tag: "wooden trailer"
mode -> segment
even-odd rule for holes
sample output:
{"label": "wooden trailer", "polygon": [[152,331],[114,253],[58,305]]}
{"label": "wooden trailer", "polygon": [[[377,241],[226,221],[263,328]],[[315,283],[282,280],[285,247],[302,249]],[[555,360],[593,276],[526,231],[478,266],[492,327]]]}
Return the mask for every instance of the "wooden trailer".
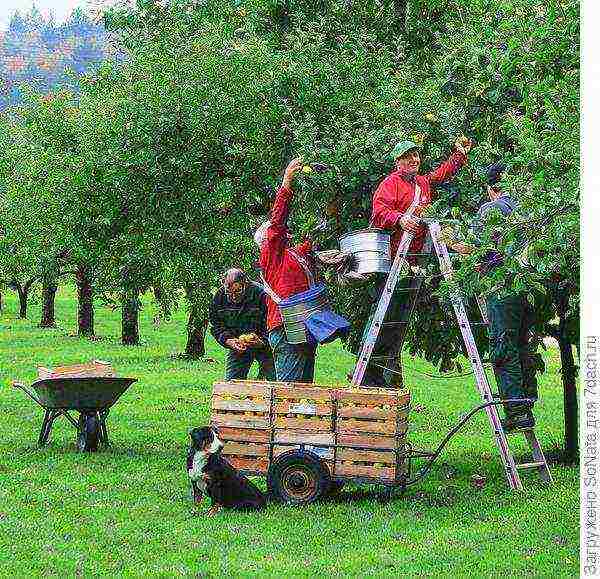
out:
{"label": "wooden trailer", "polygon": [[296,383],[245,381],[216,382],[213,387],[211,424],[217,427],[224,445],[223,455],[244,474],[266,476],[269,489],[275,499],[292,504],[308,503],[349,481],[401,486],[408,476],[408,466],[405,455],[410,395],[407,390],[363,388]]}

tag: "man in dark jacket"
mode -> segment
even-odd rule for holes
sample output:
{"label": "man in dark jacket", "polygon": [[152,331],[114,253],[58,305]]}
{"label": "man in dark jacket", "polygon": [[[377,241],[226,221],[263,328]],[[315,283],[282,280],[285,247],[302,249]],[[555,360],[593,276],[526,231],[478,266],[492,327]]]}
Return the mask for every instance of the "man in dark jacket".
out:
{"label": "man in dark jacket", "polygon": [[259,365],[258,379],[275,380],[273,357],[268,342],[266,326],[267,310],[265,293],[258,285],[249,281],[245,273],[238,269],[230,269],[225,274],[222,286],[214,296],[209,313],[212,334],[219,344],[228,349],[225,380],[246,379],[253,361],[257,361]]}
{"label": "man in dark jacket", "polygon": [[[532,401],[537,400],[537,382],[535,373],[538,366],[536,353],[532,351],[530,343],[530,329],[532,321],[532,312],[526,296],[523,292],[509,292],[495,291],[486,296],[487,313],[489,324],[490,355],[501,399],[514,401],[505,404],[506,419],[503,423],[506,431],[533,427],[535,422],[532,412]],[[490,201],[480,206],[473,230],[478,237],[483,233],[485,223],[494,211],[499,212],[506,217],[517,207],[517,202],[500,188],[500,181],[505,168],[501,163],[496,163],[487,168],[487,190]],[[490,251],[478,267],[483,275],[499,266],[503,259],[502,254],[496,251]],[[461,254],[470,254],[474,247],[459,242],[448,244]]]}

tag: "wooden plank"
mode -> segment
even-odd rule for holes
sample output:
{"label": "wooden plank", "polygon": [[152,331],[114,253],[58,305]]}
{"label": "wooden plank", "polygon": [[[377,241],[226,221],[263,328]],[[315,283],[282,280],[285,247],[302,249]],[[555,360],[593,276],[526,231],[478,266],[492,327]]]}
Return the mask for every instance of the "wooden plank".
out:
{"label": "wooden plank", "polygon": [[68,377],[112,377],[116,375],[114,370],[109,362],[95,360],[89,363],[66,366],[60,366],[50,369],[42,367],[38,367],[38,377],[42,379]]}
{"label": "wooden plank", "polygon": [[338,446],[380,449],[394,449],[399,445],[399,441],[395,437],[391,437],[374,434],[339,433],[336,437],[336,442]]}
{"label": "wooden plank", "polygon": [[234,442],[224,442],[223,454],[228,455],[267,457],[269,452],[269,445]]}
{"label": "wooden plank", "polygon": [[389,467],[379,467],[351,464],[346,464],[342,462],[336,461],[334,468],[334,472],[335,476],[348,476],[367,477],[385,480],[395,480],[395,468]]}
{"label": "wooden plank", "polygon": [[396,425],[395,421],[385,421],[359,420],[348,418],[339,418],[337,421],[337,432],[347,432],[351,433],[356,432],[362,432],[386,434],[396,434]]}
{"label": "wooden plank", "polygon": [[227,400],[217,396],[213,396],[212,401],[212,408],[216,410],[254,411],[255,412],[268,412],[270,407],[269,402],[263,401],[264,402],[259,402],[248,400]]}
{"label": "wooden plank", "polygon": [[291,418],[280,416],[274,417],[274,426],[279,428],[327,432],[332,431],[333,423],[331,419],[313,418]]}
{"label": "wooden plank", "polygon": [[359,403],[368,406],[382,406],[386,405],[395,406],[403,405],[408,403],[410,399],[410,394],[407,390],[393,391],[391,392],[379,389],[374,389],[373,393],[370,389],[363,389],[341,390],[336,390],[336,399],[340,405],[348,402]]}
{"label": "wooden plank", "polygon": [[293,400],[298,402],[313,403],[321,401],[329,401],[333,400],[333,390],[315,387],[312,384],[307,386],[303,385],[299,386],[296,385],[292,386],[288,385],[284,386],[275,386],[273,392],[274,399],[279,400]]}
{"label": "wooden plank", "polygon": [[393,451],[357,450],[348,448],[338,448],[336,460],[343,461],[368,462],[371,463],[382,463],[395,465],[396,461],[396,453]]}
{"label": "wooden plank", "polygon": [[270,400],[270,385],[266,383],[261,383],[227,382],[217,382],[213,384],[213,395],[230,394],[240,397],[247,396],[260,397],[267,400]]}
{"label": "wooden plank", "polygon": [[366,419],[396,420],[396,407],[392,407],[392,409],[385,410],[380,408],[374,408],[359,406],[339,406],[337,413],[338,417],[361,418]]}
{"label": "wooden plank", "polygon": [[235,468],[241,470],[248,470],[266,473],[268,469],[269,463],[268,459],[264,458],[248,458],[236,456],[225,456],[226,460]]}
{"label": "wooden plank", "polygon": [[218,429],[220,439],[224,442],[226,441],[266,443],[270,442],[270,434],[268,430],[261,429],[241,428],[232,428],[220,426]]}
{"label": "wooden plank", "polygon": [[264,429],[270,427],[270,420],[268,416],[262,417],[250,416],[231,414],[223,414],[213,413],[211,417],[211,423],[217,426],[249,428]]}
{"label": "wooden plank", "polygon": [[[334,457],[334,448],[321,447],[317,445],[304,445],[304,450],[312,452],[321,458],[325,461],[333,461]],[[284,453],[301,448],[301,445],[273,445],[273,455],[278,456]]]}
{"label": "wooden plank", "polygon": [[331,416],[333,413],[333,404],[313,404],[290,401],[275,403],[273,409],[274,413],[279,414],[286,414],[290,413],[297,414],[308,414],[318,416]]}
{"label": "wooden plank", "polygon": [[335,434],[332,432],[309,432],[282,430],[275,430],[274,435],[274,442],[299,443],[318,445],[335,445]]}

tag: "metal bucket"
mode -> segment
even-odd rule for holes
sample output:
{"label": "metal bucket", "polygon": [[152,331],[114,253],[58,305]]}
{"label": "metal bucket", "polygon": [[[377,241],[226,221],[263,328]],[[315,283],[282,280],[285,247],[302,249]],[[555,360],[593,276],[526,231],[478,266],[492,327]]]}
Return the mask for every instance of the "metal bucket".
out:
{"label": "metal bucket", "polygon": [[308,318],[315,313],[329,309],[328,297],[326,292],[326,288],[323,284],[319,284],[308,289],[308,290],[284,299],[278,304],[282,317],[288,343],[293,344],[301,344],[309,342],[309,338],[305,323]]}
{"label": "metal bucket", "polygon": [[340,250],[345,253],[354,255],[355,264],[354,271],[361,274],[376,273],[388,273],[391,267],[391,253],[390,244],[391,234],[387,231],[375,228],[369,228],[349,233],[340,238]]}

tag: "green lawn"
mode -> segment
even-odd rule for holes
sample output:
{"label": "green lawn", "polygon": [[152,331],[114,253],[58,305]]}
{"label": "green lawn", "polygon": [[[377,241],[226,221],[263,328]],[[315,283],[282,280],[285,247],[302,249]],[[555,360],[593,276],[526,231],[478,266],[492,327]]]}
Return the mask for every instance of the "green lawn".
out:
{"label": "green lawn", "polygon": [[[540,577],[574,576],[578,575],[579,527],[579,495],[578,470],[553,466],[554,486],[545,486],[533,475],[524,475],[526,489],[524,493],[509,492],[484,414],[475,419],[450,442],[439,463],[423,482],[388,503],[379,502],[375,487],[353,487],[342,492],[337,499],[303,508],[272,506],[260,514],[221,514],[210,520],[192,507],[184,465],[189,427],[208,423],[211,383],[223,375],[223,352],[211,339],[208,354],[217,361],[188,362],[171,356],[184,346],[184,313],[179,311],[171,322],[153,327],[151,305],[142,312],[142,347],[119,346],[119,313],[98,307],[96,330],[103,340],[89,341],[72,337],[76,307],[72,292],[62,288],[57,297],[58,330],[37,329],[38,305],[32,304],[29,321],[16,320],[17,303],[11,295],[0,318],[0,567],[2,576],[80,575],[243,576],[475,576],[526,575]],[[19,390],[10,388],[10,380],[33,381],[37,367],[83,362],[95,358],[111,361],[121,375],[140,378],[115,406],[109,421],[112,447],[94,454],[77,454],[74,447],[75,431],[66,421],[57,421],[48,447],[41,449],[36,446],[42,411]],[[433,448],[462,413],[479,401],[471,379],[433,380],[414,373],[413,369],[429,369],[421,360],[410,360],[409,383],[417,412],[411,413],[410,439],[413,445]],[[540,383],[541,402],[537,405],[538,433],[545,449],[555,449],[562,437],[562,397],[556,351],[547,352],[548,371]],[[320,350],[317,365],[317,381],[329,383],[343,380],[353,362],[337,342]],[[484,475],[488,482],[481,491],[471,487],[471,476],[476,473]],[[518,455],[525,445],[512,437]]]}

